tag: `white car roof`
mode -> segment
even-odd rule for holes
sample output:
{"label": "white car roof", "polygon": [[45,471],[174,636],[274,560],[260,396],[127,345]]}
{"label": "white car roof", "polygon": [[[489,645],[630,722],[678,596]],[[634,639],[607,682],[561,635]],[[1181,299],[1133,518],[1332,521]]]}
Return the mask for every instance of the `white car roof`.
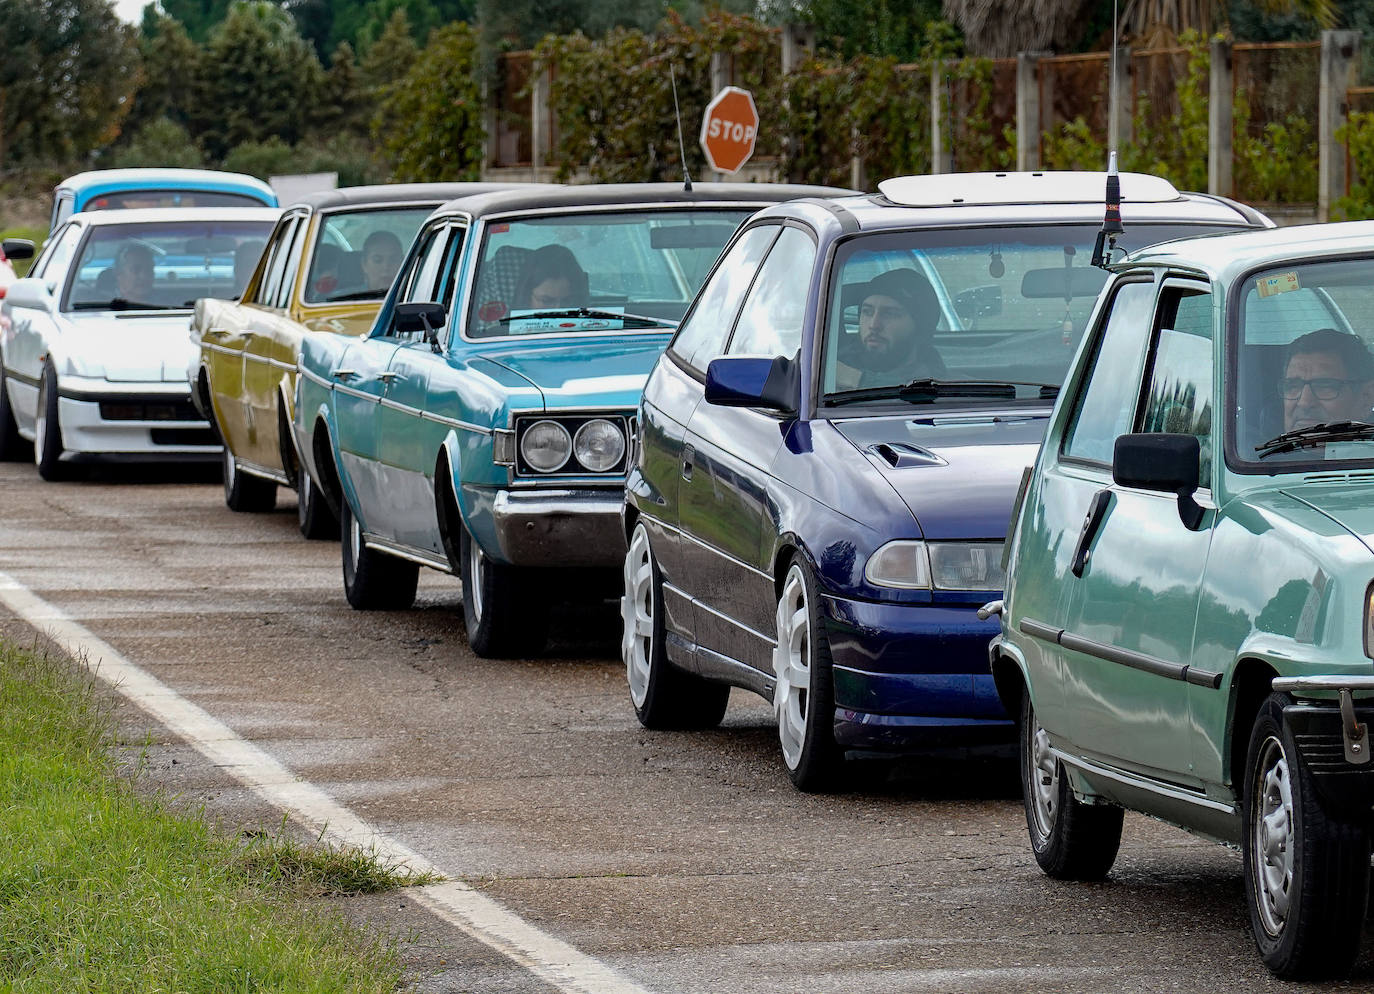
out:
{"label": "white car roof", "polygon": [[74,214],[68,219],[89,226],[169,222],[192,224],[207,221],[275,221],[282,213],[282,209],[263,207],[197,207],[193,208],[147,208],[91,211]]}

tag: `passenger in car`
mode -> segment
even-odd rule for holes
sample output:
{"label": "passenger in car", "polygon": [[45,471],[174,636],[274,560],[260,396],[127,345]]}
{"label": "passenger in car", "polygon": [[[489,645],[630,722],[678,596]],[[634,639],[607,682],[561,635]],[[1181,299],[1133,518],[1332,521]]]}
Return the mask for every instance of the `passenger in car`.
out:
{"label": "passenger in car", "polygon": [[384,229],[372,232],[364,241],[361,265],[362,273],[368,289],[384,291],[389,288],[402,262],[403,248],[400,239],[392,232]]}
{"label": "passenger in car", "polygon": [[1374,398],[1374,360],[1365,344],[1355,335],[1332,328],[1324,328],[1301,336],[1289,345],[1283,375],[1279,382],[1279,391],[1284,403],[1285,430],[1304,428],[1315,424],[1345,421],[1370,421]]}
{"label": "passenger in car", "polygon": [[149,302],[154,283],[154,260],[153,253],[147,246],[135,243],[127,243],[118,250],[115,258],[114,275],[118,297],[135,302]]}
{"label": "passenger in car", "polygon": [[862,371],[857,386],[863,388],[904,383],[920,377],[939,377],[945,374],[945,366],[932,341],[939,316],[939,304],[934,290],[925,276],[912,269],[902,268],[887,271],[873,278],[859,291],[862,295],[859,310],[859,334],[840,354],[841,361]]}
{"label": "passenger in car", "polygon": [[539,310],[586,306],[589,293],[589,279],[571,251],[563,245],[551,244],[532,251],[526,259],[515,292],[515,308]]}

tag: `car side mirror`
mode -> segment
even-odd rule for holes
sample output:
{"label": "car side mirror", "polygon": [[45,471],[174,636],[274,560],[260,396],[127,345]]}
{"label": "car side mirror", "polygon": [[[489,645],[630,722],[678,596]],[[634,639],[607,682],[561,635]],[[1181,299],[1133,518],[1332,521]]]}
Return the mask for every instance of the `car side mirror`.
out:
{"label": "car side mirror", "polygon": [[717,358],[708,363],[704,396],[706,402],[717,406],[736,407],[754,407],[786,412],[796,411],[798,396],[798,364],[792,360],[781,356],[770,358],[737,356]]}
{"label": "car side mirror", "polygon": [[423,332],[423,340],[430,345],[432,350],[437,353],[441,351],[438,336],[438,329],[444,326],[447,320],[446,308],[442,304],[431,302],[407,302],[394,305],[393,326],[398,332]]}
{"label": "car side mirror", "polygon": [[3,240],[0,245],[5,257],[10,260],[20,260],[33,258],[35,251],[35,247],[32,241],[25,239],[12,238]]}
{"label": "car side mirror", "polygon": [[1167,433],[1140,433],[1119,436],[1115,443],[1112,467],[1113,480],[1120,486],[1176,494],[1181,521],[1191,530],[1196,530],[1201,524],[1204,509],[1192,498],[1200,484],[1200,440],[1194,435]]}
{"label": "car side mirror", "polygon": [[9,287],[4,298],[12,306],[47,311],[51,311],[54,305],[53,297],[44,280],[37,278],[26,278],[14,281]]}

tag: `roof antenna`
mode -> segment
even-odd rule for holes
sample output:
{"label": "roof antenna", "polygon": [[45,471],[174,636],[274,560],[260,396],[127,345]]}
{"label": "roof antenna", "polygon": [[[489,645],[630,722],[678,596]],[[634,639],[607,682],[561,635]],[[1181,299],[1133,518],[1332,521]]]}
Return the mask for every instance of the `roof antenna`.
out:
{"label": "roof antenna", "polygon": [[[1117,150],[1113,147],[1109,153],[1105,195],[1105,208],[1103,224],[1097,235],[1091,263],[1094,267],[1106,269],[1110,263],[1118,237],[1124,232],[1120,211],[1121,198],[1120,181],[1117,168]],[[1117,9],[1117,0],[1113,0],[1113,38],[1109,74],[1109,122],[1119,112],[1116,93],[1117,71],[1117,51],[1119,28]],[[1108,141],[1115,143],[1116,133],[1113,129]]]}
{"label": "roof antenna", "polygon": [[680,156],[683,172],[684,192],[692,192],[692,184],[685,155],[685,149],[681,121],[681,117],[675,81],[675,73],[672,65],[670,63],[670,78],[672,89],[680,152]]}

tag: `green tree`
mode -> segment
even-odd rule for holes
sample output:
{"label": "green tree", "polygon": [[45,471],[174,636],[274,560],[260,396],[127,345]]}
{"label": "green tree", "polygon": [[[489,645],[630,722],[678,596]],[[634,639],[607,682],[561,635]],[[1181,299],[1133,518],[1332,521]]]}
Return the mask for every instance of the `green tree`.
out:
{"label": "green tree", "polygon": [[195,85],[203,51],[190,37],[180,21],[154,13],[150,18],[146,13],[138,44],[142,67],[142,83],[135,97],[128,121],[128,131],[139,130],[160,119],[167,119],[185,128],[188,122],[189,97]]}
{"label": "green tree", "polygon": [[0,0],[0,20],[4,33],[4,57],[0,59],[0,168],[13,158],[70,161],[114,140],[119,134],[138,81],[138,56],[134,29],[118,20],[109,0]]}
{"label": "green tree", "polygon": [[923,47],[928,25],[942,18],[941,0],[800,0],[785,13],[787,17],[815,26],[819,47],[848,59],[858,55],[888,56],[907,62],[917,59]]}
{"label": "green tree", "polygon": [[300,35],[293,20],[281,8],[263,0],[238,0],[207,41],[188,113],[192,132],[213,159],[221,159],[234,146],[275,136],[291,146],[303,137],[314,117],[325,75],[312,48]]}
{"label": "green tree", "polygon": [[227,16],[233,0],[160,0],[161,6],[166,15],[180,22],[186,29],[190,37],[198,43],[203,43],[207,41],[211,33]]}
{"label": "green tree", "polygon": [[132,134],[131,139],[125,146],[114,153],[111,159],[111,165],[117,167],[155,166],[197,168],[205,165],[203,153],[194,142],[184,126],[165,117],[161,117],[148,123]]}
{"label": "green tree", "polygon": [[399,9],[392,14],[379,38],[366,50],[362,64],[362,83],[374,100],[383,98],[387,89],[405,77],[417,58],[419,47],[415,42],[407,15],[403,9]]}
{"label": "green tree", "polygon": [[462,21],[435,30],[407,74],[388,93],[374,121],[374,135],[393,163],[393,177],[400,181],[450,181],[477,179],[481,171],[484,109],[477,77],[477,39],[474,31]]}

